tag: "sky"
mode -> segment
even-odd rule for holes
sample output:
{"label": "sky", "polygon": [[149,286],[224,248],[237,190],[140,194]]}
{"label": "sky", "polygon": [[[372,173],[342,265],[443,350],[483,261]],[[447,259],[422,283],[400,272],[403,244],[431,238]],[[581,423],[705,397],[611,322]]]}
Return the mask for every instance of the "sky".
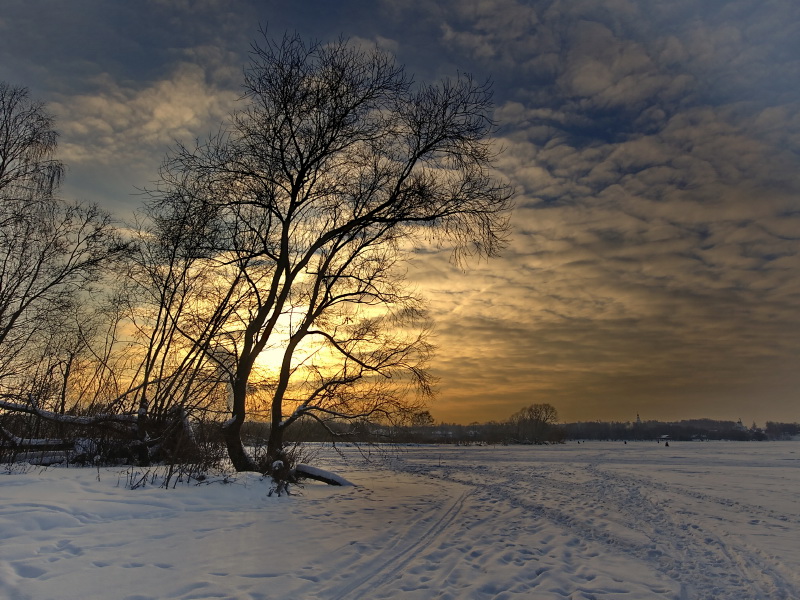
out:
{"label": "sky", "polygon": [[499,155],[496,171],[518,190],[508,246],[499,257],[455,267],[446,252],[415,256],[407,272],[410,282],[427,297],[435,322],[437,355],[430,367],[439,381],[437,398],[428,406],[436,421],[467,423],[503,419],[532,403],[552,403],[563,421],[710,418],[751,422],[800,421],[800,35],[800,4],[793,0],[442,0],[434,3],[405,0],[296,0],[290,3],[265,0],[3,0],[0,16],[0,80],[26,87],[56,115],[60,137],[59,157],[69,166],[63,195],[100,204],[124,221],[141,202],[138,190],[155,180],[162,158],[176,140],[188,142],[212,133],[237,105],[244,66],[260,24],[276,37],[295,30],[307,39],[332,40],[342,36],[388,50],[422,83],[462,73],[493,81]]}

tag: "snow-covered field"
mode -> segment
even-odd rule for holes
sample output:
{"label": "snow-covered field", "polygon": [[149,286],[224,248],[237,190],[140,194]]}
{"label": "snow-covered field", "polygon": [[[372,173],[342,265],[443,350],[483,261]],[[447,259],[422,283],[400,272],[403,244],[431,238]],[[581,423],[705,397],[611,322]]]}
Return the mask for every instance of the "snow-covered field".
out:
{"label": "snow-covered field", "polygon": [[250,599],[614,599],[800,599],[800,443],[627,443],[618,442],[539,447],[404,447],[366,464],[355,449],[344,448],[344,458],[325,450],[316,464],[343,474],[357,486],[337,488],[311,483],[291,496],[267,497],[268,483],[253,475],[240,475],[234,483],[126,490],[127,469],[51,469],[0,475],[0,598],[12,600],[126,599],[131,600],[221,598]]}

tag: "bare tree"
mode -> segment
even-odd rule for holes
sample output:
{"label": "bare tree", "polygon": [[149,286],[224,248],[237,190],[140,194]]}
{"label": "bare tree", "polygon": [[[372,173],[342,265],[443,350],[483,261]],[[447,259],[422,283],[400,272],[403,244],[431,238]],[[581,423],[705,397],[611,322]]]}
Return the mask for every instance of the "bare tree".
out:
{"label": "bare tree", "polygon": [[428,410],[424,410],[415,413],[411,415],[410,426],[416,428],[422,428],[431,427],[435,424],[435,420],[431,414]]}
{"label": "bare tree", "polygon": [[[67,340],[58,332],[66,331],[68,316],[80,314],[79,305],[86,302],[86,294],[100,278],[109,263],[126,252],[126,245],[120,241],[108,215],[94,206],[66,203],[55,196],[65,168],[54,157],[57,141],[52,118],[41,103],[30,100],[27,89],[0,83],[0,392],[5,399],[2,408],[12,410],[22,402],[32,411],[57,414],[65,411],[66,383],[83,344],[78,338]],[[52,386],[60,377],[61,385]],[[45,401],[54,401],[46,408]]]}
{"label": "bare tree", "polygon": [[177,416],[188,418],[203,419],[215,413],[225,414],[230,363],[217,339],[221,327],[236,306],[217,297],[220,287],[216,271],[187,251],[186,235],[191,235],[192,229],[188,214],[170,216],[171,230],[140,228],[136,248],[129,263],[130,269],[123,281],[126,288],[124,302],[132,331],[133,348],[127,351],[134,361],[135,368],[129,375],[129,399],[135,402],[139,416],[140,439],[154,439],[171,426]]}
{"label": "bare tree", "polygon": [[26,88],[12,86],[0,80],[0,192],[3,202],[0,224],[13,215],[9,210],[19,201],[35,201],[51,197],[61,180],[64,170],[63,163],[53,158],[58,135],[53,128],[53,118],[46,111],[43,103],[32,101]]}
{"label": "bare tree", "polygon": [[402,261],[424,239],[453,248],[456,260],[471,254],[490,256],[502,246],[513,191],[491,175],[491,89],[465,76],[431,85],[415,86],[390,56],[376,49],[368,52],[342,39],[330,44],[310,43],[290,34],[275,42],[265,35],[262,44],[253,46],[251,62],[245,73],[244,104],[217,135],[193,148],[179,146],[165,162],[161,174],[162,184],[148,203],[147,214],[164,243],[173,242],[191,260],[188,269],[212,272],[213,292],[194,303],[195,318],[175,319],[184,335],[210,356],[229,358],[219,362],[229,376],[231,417],[225,424],[227,449],[236,469],[251,469],[255,466],[243,447],[239,432],[249,410],[247,396],[256,388],[270,395],[268,465],[275,473],[286,466],[282,458],[283,432],[297,420],[310,417],[324,424],[333,419],[385,418],[419,409],[408,386],[427,394],[431,381],[424,367],[431,351],[422,303],[404,285]]}
{"label": "bare tree", "polygon": [[551,404],[533,404],[522,409],[511,416],[510,421],[517,441],[530,443],[541,444],[550,441],[550,436],[553,430],[553,426],[558,422],[558,412]]}

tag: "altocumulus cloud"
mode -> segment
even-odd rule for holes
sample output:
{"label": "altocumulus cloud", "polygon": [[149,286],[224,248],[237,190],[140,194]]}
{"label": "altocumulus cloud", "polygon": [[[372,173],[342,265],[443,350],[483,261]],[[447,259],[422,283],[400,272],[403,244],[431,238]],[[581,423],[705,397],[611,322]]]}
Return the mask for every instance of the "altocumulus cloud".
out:
{"label": "altocumulus cloud", "polygon": [[61,117],[63,137],[68,140],[61,148],[62,157],[70,164],[77,165],[83,163],[104,164],[110,161],[144,161],[149,167],[153,153],[160,153],[176,140],[192,140],[195,132],[221,122],[229,112],[236,99],[235,92],[216,89],[207,83],[204,70],[192,63],[179,64],[166,78],[153,82],[147,87],[124,87],[105,76],[96,81],[97,90],[92,94],[71,95],[50,105],[51,109]]}
{"label": "altocumulus cloud", "polygon": [[26,0],[6,0],[0,20],[0,79],[28,85],[58,113],[64,158],[72,168],[66,183],[75,194],[125,211],[138,203],[127,194],[150,181],[173,138],[189,144],[215,130],[236,101],[246,51],[260,21],[279,34],[286,29],[325,39],[344,34],[360,44],[389,48],[421,81],[467,71],[495,81],[498,168],[519,190],[509,245],[501,257],[460,271],[432,248],[418,254],[408,274],[428,297],[437,323],[439,353],[433,366],[440,379],[440,399],[430,407],[436,419],[465,421],[504,418],[530,402],[552,402],[566,419],[605,419],[710,417],[797,420],[796,390],[800,388],[800,96],[800,5],[793,0],[570,0],[445,0],[426,3],[404,0],[281,3],[270,1],[109,3],[92,0],[48,4],[45,12]]}
{"label": "altocumulus cloud", "polygon": [[178,140],[188,143],[215,130],[231,110],[239,94],[244,49],[254,31],[245,29],[228,7],[214,0],[198,2],[166,2],[155,0],[110,6],[94,0],[77,0],[70,4],[51,3],[37,11],[31,3],[11,0],[5,6],[1,26],[6,34],[0,44],[0,79],[29,86],[37,97],[45,97],[61,134],[59,153],[70,169],[65,188],[66,192],[104,205],[125,215],[139,203],[130,194],[153,179],[167,148]]}
{"label": "altocumulus cloud", "polygon": [[[484,415],[503,417],[524,402],[551,401],[569,418],[631,418],[637,411],[665,419],[710,414],[719,417],[797,418],[793,408],[800,351],[800,180],[800,105],[798,101],[800,52],[793,31],[800,21],[794,3],[716,2],[587,2],[555,3],[499,1],[459,3],[438,11],[442,43],[469,55],[502,83],[497,114],[504,148],[498,166],[520,189],[512,242],[502,258],[464,277],[440,267],[425,279],[439,302],[442,345],[463,350],[440,364],[441,374],[458,402],[493,402]],[[469,309],[448,311],[462,300]]]}

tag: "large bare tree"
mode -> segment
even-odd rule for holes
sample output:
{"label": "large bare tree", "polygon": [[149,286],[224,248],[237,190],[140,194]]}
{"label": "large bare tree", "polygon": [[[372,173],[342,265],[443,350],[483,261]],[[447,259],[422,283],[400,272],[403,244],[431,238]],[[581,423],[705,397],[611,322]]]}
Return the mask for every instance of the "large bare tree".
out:
{"label": "large bare tree", "polygon": [[160,241],[185,258],[186,272],[208,272],[207,287],[177,322],[182,334],[215,361],[230,387],[230,418],[224,426],[227,449],[236,469],[252,469],[255,465],[243,446],[239,432],[249,410],[248,394],[267,394],[271,434],[268,446],[268,467],[276,473],[286,466],[282,456],[283,432],[296,420],[309,417],[325,424],[331,419],[388,417],[416,407],[408,386],[427,392],[431,381],[424,367],[430,351],[421,303],[404,283],[402,261],[423,241],[451,247],[457,261],[471,254],[492,255],[502,246],[513,190],[492,176],[491,86],[463,76],[429,85],[415,85],[389,54],[340,40],[329,44],[307,43],[294,34],[275,41],[265,35],[254,47],[245,75],[243,103],[217,135],[192,147],[180,146],[164,161],[160,184],[145,210]]}
{"label": "large bare tree", "polygon": [[95,206],[64,202],[56,195],[65,168],[55,157],[58,136],[44,105],[31,99],[27,89],[0,82],[0,414],[24,414],[85,424],[86,418],[64,415],[83,401],[80,393],[73,395],[68,385],[79,371],[86,371],[83,360],[87,355],[90,311],[86,309],[88,293],[101,278],[105,267],[126,252],[126,245],[121,243],[108,215]]}
{"label": "large bare tree", "polygon": [[119,242],[108,216],[95,206],[66,203],[55,196],[64,168],[54,157],[58,136],[53,127],[53,120],[43,105],[30,99],[27,89],[0,82],[0,387],[13,380],[16,386],[24,377],[30,358],[24,353],[58,324],[58,320],[78,301],[81,293],[97,280],[106,262],[124,251],[124,245]]}

